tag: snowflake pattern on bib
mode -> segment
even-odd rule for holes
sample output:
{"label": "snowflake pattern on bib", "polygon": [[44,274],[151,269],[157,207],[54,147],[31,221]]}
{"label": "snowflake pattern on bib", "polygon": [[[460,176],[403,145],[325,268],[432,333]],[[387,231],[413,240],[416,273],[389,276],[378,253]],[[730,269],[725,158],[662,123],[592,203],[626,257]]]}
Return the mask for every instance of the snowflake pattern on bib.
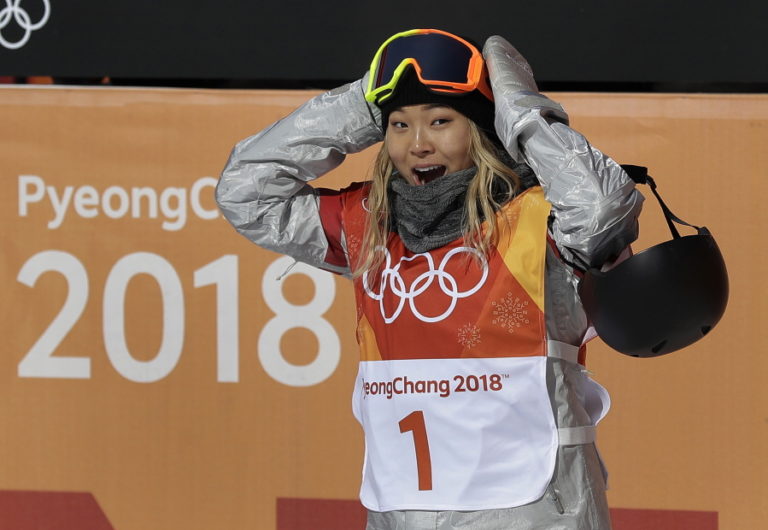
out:
{"label": "snowflake pattern on bib", "polygon": [[521,301],[519,297],[515,297],[510,291],[505,297],[500,300],[492,302],[494,319],[493,318],[492,323],[506,329],[509,333],[513,333],[524,324],[530,324],[527,308],[529,301]]}
{"label": "snowflake pattern on bib", "polygon": [[481,342],[480,329],[475,325],[467,322],[465,325],[459,328],[457,332],[458,338],[458,342],[467,349],[470,349],[476,346]]}

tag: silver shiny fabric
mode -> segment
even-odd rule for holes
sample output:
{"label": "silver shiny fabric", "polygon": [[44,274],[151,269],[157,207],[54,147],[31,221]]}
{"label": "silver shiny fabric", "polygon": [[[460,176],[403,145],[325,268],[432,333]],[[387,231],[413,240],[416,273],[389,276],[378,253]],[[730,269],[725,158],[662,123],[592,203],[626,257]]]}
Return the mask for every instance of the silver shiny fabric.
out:
{"label": "silver shiny fabric", "polygon": [[561,106],[538,92],[530,67],[520,53],[502,37],[494,36],[487,40],[483,52],[487,63],[496,105],[496,130],[508,151],[517,161],[524,161],[534,170],[555,212],[555,217],[551,229],[559,248],[574,253],[576,258],[592,266],[599,266],[618,255],[621,249],[636,239],[638,218],[643,198],[634,188],[634,184],[617,163],[592,146],[584,137],[567,126],[567,116]]}
{"label": "silver shiny fabric", "polygon": [[355,153],[383,140],[378,109],[365,103],[363,91],[364,78],[313,98],[289,115],[261,132],[238,143],[233,150],[216,188],[216,197],[222,213],[239,232],[261,247],[290,256],[314,266],[349,276],[349,267],[340,268],[325,264],[324,260],[328,246],[320,221],[316,191],[306,183],[332,170],[343,162],[347,154]]}
{"label": "silver shiny fabric", "polygon": [[477,530],[606,530],[610,528],[608,509],[604,493],[604,483],[594,444],[562,447],[559,452],[554,478],[543,497],[534,503],[514,508],[485,510],[472,512],[440,511],[427,512],[423,511],[369,512],[366,530],[452,530],[456,529]]}
{"label": "silver shiny fabric", "polygon": [[[360,151],[383,139],[377,109],[364,102],[362,79],[313,98],[290,115],[235,146],[216,189],[216,198],[224,215],[240,233],[263,248],[285,254],[311,265],[348,276],[351,269],[323,263],[328,246],[319,216],[317,191],[306,183],[340,165],[347,154]],[[551,234],[561,254],[571,261],[600,266],[637,237],[637,222],[643,199],[621,167],[567,125],[567,116],[561,107],[538,92],[526,60],[502,37],[491,37],[484,48],[496,102],[496,130],[512,156],[532,167],[552,207]],[[478,529],[564,529],[605,530],[610,528],[601,463],[593,443],[559,447],[557,471],[547,494],[536,503],[515,508],[477,512],[418,512],[404,511],[370,515],[368,530],[473,528]],[[577,293],[578,280],[573,270],[548,248],[546,263],[546,291],[547,339],[580,346],[589,327]],[[547,382],[553,411],[558,428],[592,425],[583,394],[584,368],[573,362],[549,357]]]}

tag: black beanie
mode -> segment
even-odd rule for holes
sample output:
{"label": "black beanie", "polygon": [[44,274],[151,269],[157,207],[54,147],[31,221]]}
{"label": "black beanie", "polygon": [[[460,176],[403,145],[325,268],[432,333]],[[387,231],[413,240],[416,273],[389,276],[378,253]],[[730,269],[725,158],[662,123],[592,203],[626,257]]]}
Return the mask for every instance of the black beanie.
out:
{"label": "black beanie", "polygon": [[387,130],[389,115],[398,108],[410,105],[431,104],[439,104],[449,106],[462,114],[477,124],[492,140],[496,139],[494,123],[494,103],[485,96],[478,90],[466,93],[457,93],[439,92],[431,90],[421,83],[413,66],[407,65],[391,96],[379,105],[382,115],[383,129]]}

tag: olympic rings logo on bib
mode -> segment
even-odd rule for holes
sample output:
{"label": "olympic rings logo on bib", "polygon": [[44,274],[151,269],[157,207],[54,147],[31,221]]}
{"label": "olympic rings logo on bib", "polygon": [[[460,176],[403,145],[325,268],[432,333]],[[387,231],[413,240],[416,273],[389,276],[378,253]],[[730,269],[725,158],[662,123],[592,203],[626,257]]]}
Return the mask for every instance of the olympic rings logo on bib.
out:
{"label": "olympic rings logo on bib", "polygon": [[[385,253],[384,267],[380,274],[379,289],[375,293],[369,284],[368,272],[364,273],[362,283],[366,294],[374,300],[379,301],[381,315],[387,325],[394,322],[400,315],[407,302],[412,314],[421,321],[429,323],[442,321],[451,315],[457,304],[458,300],[473,295],[484,285],[488,275],[488,263],[483,254],[477,250],[469,247],[460,247],[450,250],[436,268],[431,253],[422,253],[409,257],[402,257],[399,263],[393,267],[391,255],[386,248],[379,246],[375,250]],[[455,255],[475,255],[481,263],[482,273],[480,279],[467,289],[460,289],[458,280],[444,269]],[[439,315],[431,316],[425,315],[418,309],[417,300],[421,295],[434,288],[438,289],[451,300],[447,309]],[[403,263],[413,261],[420,258],[425,259],[429,269],[415,278],[409,286],[400,273],[400,268]],[[397,308],[388,316],[384,303],[385,294],[388,289],[393,296],[398,298]]]}
{"label": "olympic rings logo on bib", "polygon": [[[44,11],[42,16],[39,21],[33,23],[29,14],[24,8],[20,6],[21,0],[5,0],[6,6],[0,10],[0,42],[6,49],[16,49],[20,48],[26,44],[30,37],[32,32],[43,27],[49,18],[50,12],[50,5],[49,0],[42,0]],[[3,37],[2,30],[8,26],[12,19],[19,25],[24,32],[22,37],[16,42],[10,42]]]}

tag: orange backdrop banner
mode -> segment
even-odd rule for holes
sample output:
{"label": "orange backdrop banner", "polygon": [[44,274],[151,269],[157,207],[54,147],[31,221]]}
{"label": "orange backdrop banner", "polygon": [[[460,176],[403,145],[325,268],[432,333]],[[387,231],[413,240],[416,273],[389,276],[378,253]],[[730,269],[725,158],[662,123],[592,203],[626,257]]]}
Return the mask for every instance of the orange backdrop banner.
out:
{"label": "orange backdrop banner", "polygon": [[[352,291],[347,281],[258,248],[239,236],[217,213],[212,188],[233,144],[291,111],[315,93],[303,91],[229,91],[36,87],[0,87],[0,175],[5,186],[2,196],[2,356],[0,360],[0,519],[21,530],[62,513],[71,529],[299,529],[302,505],[335,521],[361,519],[357,496],[363,450],[362,434],[351,413],[350,399],[356,370]],[[646,360],[623,357],[596,341],[588,357],[589,370],[612,392],[613,410],[599,428],[599,444],[611,471],[609,498],[618,530],[636,528],[642,514],[659,529],[684,527],[732,529],[768,527],[768,416],[768,393],[763,382],[768,371],[766,248],[768,96],[555,94],[572,116],[572,125],[619,162],[648,165],[667,203],[683,220],[710,227],[725,257],[731,280],[731,300],[723,321],[703,341],[668,357]],[[329,188],[366,178],[375,148],[354,156],[320,182]],[[641,220],[640,250],[670,237],[659,208],[650,197]]]}

